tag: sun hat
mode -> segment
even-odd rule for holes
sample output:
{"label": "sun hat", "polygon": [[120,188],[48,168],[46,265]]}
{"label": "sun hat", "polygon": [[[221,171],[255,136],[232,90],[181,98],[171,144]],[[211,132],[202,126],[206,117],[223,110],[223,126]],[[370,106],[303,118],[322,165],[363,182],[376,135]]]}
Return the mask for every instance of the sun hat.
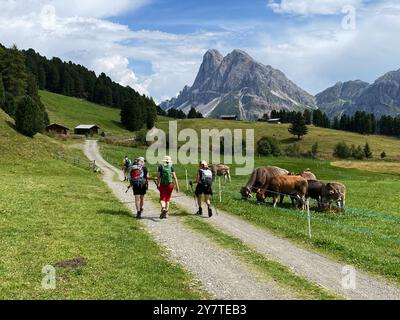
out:
{"label": "sun hat", "polygon": [[145,162],[145,158],[143,157],[139,157],[137,160],[140,162]]}
{"label": "sun hat", "polygon": [[173,162],[171,157],[169,156],[165,156],[162,162],[168,164],[172,164]]}
{"label": "sun hat", "polygon": [[200,165],[206,168],[208,167],[208,165],[207,161],[204,160],[200,162]]}

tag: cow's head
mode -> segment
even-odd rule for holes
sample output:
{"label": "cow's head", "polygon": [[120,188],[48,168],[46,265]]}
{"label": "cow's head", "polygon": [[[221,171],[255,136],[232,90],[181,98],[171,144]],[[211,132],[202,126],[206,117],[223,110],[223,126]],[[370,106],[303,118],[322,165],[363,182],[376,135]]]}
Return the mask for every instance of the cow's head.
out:
{"label": "cow's head", "polygon": [[267,195],[265,191],[261,189],[257,189],[256,193],[256,197],[257,201],[263,203],[267,197]]}
{"label": "cow's head", "polygon": [[242,187],[240,193],[242,197],[242,200],[247,200],[251,198],[252,197],[252,193],[250,189],[251,188],[246,187]]}

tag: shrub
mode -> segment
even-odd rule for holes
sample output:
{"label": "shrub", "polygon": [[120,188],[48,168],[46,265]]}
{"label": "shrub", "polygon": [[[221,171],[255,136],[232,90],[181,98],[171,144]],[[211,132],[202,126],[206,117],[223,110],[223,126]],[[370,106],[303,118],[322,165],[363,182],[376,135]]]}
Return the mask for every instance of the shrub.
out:
{"label": "shrub", "polygon": [[147,130],[144,129],[137,132],[136,131],[135,140],[135,144],[138,146],[148,146],[146,138],[147,134]]}
{"label": "shrub", "polygon": [[268,156],[272,155],[273,156],[279,156],[281,153],[279,144],[278,140],[272,137],[262,137],[257,143],[257,152],[259,155]]}
{"label": "shrub", "polygon": [[380,156],[382,158],[380,159],[385,159],[387,156],[387,154],[383,151]]}
{"label": "shrub", "polygon": [[300,147],[298,143],[291,145],[287,147],[284,151],[286,156],[291,157],[298,157],[296,158],[302,157],[302,152]]}
{"label": "shrub", "polygon": [[359,145],[356,149],[355,145],[352,145],[351,150],[351,157],[358,160],[363,160],[364,156],[364,154],[363,149]]}
{"label": "shrub", "polygon": [[351,150],[345,142],[339,142],[335,147],[333,155],[338,158],[345,159],[347,159],[351,157]]}
{"label": "shrub", "polygon": [[318,142],[317,142],[313,144],[311,151],[311,157],[313,158],[317,158],[318,156],[319,150],[319,146]]}

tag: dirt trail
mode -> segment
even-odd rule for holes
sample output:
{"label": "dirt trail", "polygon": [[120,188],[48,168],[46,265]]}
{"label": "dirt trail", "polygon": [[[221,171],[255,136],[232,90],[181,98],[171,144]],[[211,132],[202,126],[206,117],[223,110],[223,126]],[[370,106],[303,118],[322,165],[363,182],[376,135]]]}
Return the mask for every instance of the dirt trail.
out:
{"label": "dirt trail", "polygon": [[[172,217],[167,220],[159,220],[160,211],[157,206],[148,201],[146,205],[143,222],[147,229],[157,241],[167,248],[172,259],[180,263],[200,280],[206,290],[217,299],[231,300],[236,299],[272,300],[279,299],[293,299],[288,293],[281,290],[277,284],[268,282],[260,277],[236,257],[199,234],[192,231],[181,223],[179,217]],[[96,141],[86,141],[84,153],[91,160],[96,160],[96,164],[101,168],[104,173],[103,179],[119,200],[124,203],[132,212],[136,214],[131,191],[126,195],[126,184],[119,182],[114,179],[115,174],[118,174],[119,178],[123,179],[122,172],[109,164],[100,155]]]}
{"label": "dirt trail", "polygon": [[[258,252],[263,253],[281,263],[287,266],[294,272],[327,289],[337,293],[349,299],[360,300],[358,299],[373,300],[400,300],[400,289],[395,285],[390,284],[384,279],[379,279],[359,270],[356,270],[356,290],[346,289],[342,286],[343,279],[346,273],[345,265],[341,264],[319,254],[309,251],[298,246],[287,240],[280,238],[265,230],[257,227],[237,217],[218,210],[219,214],[210,219],[205,220],[230,235],[240,239],[247,244],[256,248]],[[196,210],[193,198],[188,197],[183,194],[179,194],[176,200],[182,207],[192,212]]]}

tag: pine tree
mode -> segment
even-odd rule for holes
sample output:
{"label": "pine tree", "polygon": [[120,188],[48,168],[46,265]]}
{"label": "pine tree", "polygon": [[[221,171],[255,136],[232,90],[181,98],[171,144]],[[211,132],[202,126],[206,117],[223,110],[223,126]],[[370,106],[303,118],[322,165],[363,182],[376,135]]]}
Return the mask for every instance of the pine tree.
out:
{"label": "pine tree", "polygon": [[293,135],[297,136],[299,141],[304,136],[308,134],[308,129],[304,118],[302,114],[301,113],[297,113],[288,131]]}
{"label": "pine tree", "polygon": [[6,50],[3,59],[2,63],[3,71],[3,83],[6,91],[11,93],[15,97],[22,96],[26,94],[27,84],[27,70],[25,64],[25,58],[23,54],[18,50],[16,46]]}
{"label": "pine tree", "polygon": [[26,96],[21,98],[18,104],[15,116],[16,123],[16,127],[19,132],[27,136],[32,137],[37,133],[44,131],[44,115],[42,109],[30,96]]}
{"label": "pine tree", "polygon": [[366,143],[363,150],[364,152],[365,158],[370,159],[371,159],[373,155],[370,148],[369,143]]}

